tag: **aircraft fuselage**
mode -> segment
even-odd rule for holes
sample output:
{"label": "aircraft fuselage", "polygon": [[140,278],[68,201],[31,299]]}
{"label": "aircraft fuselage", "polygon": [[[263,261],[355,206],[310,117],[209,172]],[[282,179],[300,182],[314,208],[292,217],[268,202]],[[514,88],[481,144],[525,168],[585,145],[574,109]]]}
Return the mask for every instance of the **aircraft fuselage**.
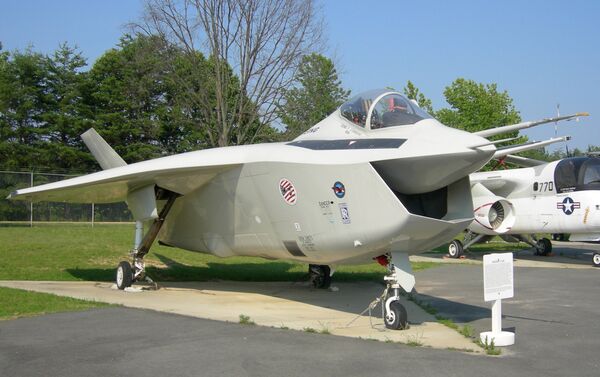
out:
{"label": "aircraft fuselage", "polygon": [[476,173],[472,175],[472,181],[480,182],[496,194],[510,201],[516,219],[510,230],[502,234],[559,233],[580,234],[584,236],[571,236],[572,239],[595,241],[600,240],[600,183],[596,179],[596,173],[600,174],[600,159],[583,157],[565,159],[534,167],[500,171]]}
{"label": "aircraft fuselage", "polygon": [[361,262],[391,250],[415,253],[430,249],[446,241],[466,226],[472,219],[469,212],[470,194],[468,180],[462,179],[433,195],[441,208],[409,212],[401,200],[390,188],[369,162],[336,166],[266,162],[247,164],[222,173],[200,189],[178,199],[165,223],[160,239],[167,244],[194,251],[209,252],[219,256],[246,255],[277,259],[287,259],[322,264]]}

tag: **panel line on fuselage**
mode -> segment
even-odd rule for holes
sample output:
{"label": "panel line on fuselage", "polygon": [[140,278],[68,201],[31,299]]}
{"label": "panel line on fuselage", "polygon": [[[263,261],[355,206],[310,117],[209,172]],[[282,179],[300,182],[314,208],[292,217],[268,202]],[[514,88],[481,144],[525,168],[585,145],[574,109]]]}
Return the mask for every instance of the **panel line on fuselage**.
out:
{"label": "panel line on fuselage", "polygon": [[407,139],[393,138],[378,138],[376,139],[348,139],[326,140],[299,140],[288,143],[285,145],[300,147],[313,150],[334,150],[357,149],[396,149],[398,148],[407,141]]}

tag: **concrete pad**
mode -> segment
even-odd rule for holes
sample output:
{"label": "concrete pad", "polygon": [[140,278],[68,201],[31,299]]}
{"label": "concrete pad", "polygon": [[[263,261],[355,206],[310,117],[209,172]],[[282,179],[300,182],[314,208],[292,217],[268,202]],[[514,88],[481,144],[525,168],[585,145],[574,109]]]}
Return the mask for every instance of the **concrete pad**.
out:
{"label": "concrete pad", "polygon": [[0,281],[0,286],[50,293],[58,295],[117,304],[129,307],[147,309],[221,321],[239,322],[239,315],[247,316],[258,325],[299,330],[313,329],[318,332],[327,331],[335,335],[384,341],[418,344],[435,348],[452,348],[481,353],[481,348],[455,331],[439,323],[415,304],[403,298],[403,304],[407,310],[411,328],[401,331],[394,331],[386,329],[381,318],[381,307],[377,306],[373,311],[373,317],[361,314],[376,297],[381,295],[383,287],[379,284],[366,282],[354,283],[335,283],[336,290],[313,290],[305,283],[268,282],[260,283],[219,281],[214,282],[162,283],[159,290],[134,290],[127,292],[116,290],[112,283],[100,282],[80,282]]}

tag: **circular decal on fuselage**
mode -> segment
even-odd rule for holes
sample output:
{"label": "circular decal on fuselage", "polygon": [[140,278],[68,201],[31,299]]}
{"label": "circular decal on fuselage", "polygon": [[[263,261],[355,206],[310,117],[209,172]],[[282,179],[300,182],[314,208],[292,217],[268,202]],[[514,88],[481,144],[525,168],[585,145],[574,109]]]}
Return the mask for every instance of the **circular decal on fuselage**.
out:
{"label": "circular decal on fuselage", "polygon": [[573,213],[575,209],[579,209],[581,207],[581,203],[579,202],[575,202],[572,198],[568,197],[566,197],[562,202],[558,202],[557,204],[557,208],[562,210],[564,214],[569,215]]}
{"label": "circular decal on fuselage", "polygon": [[340,199],[344,197],[345,195],[345,188],[344,184],[338,181],[336,182],[335,182],[332,188],[336,197],[340,198]]}
{"label": "circular decal on fuselage", "polygon": [[283,178],[279,181],[279,186],[280,192],[285,202],[290,205],[295,205],[295,204],[297,200],[297,193],[295,188],[291,181],[287,179]]}

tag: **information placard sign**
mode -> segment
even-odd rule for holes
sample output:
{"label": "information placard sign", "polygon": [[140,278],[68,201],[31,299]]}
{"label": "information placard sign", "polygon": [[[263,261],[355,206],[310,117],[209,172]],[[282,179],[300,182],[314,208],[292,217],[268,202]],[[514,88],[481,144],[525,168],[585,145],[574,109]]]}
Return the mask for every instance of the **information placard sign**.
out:
{"label": "information placard sign", "polygon": [[484,301],[494,301],[500,299],[510,298],[514,296],[513,273],[513,253],[496,253],[492,254],[484,255],[483,259],[484,281]]}

